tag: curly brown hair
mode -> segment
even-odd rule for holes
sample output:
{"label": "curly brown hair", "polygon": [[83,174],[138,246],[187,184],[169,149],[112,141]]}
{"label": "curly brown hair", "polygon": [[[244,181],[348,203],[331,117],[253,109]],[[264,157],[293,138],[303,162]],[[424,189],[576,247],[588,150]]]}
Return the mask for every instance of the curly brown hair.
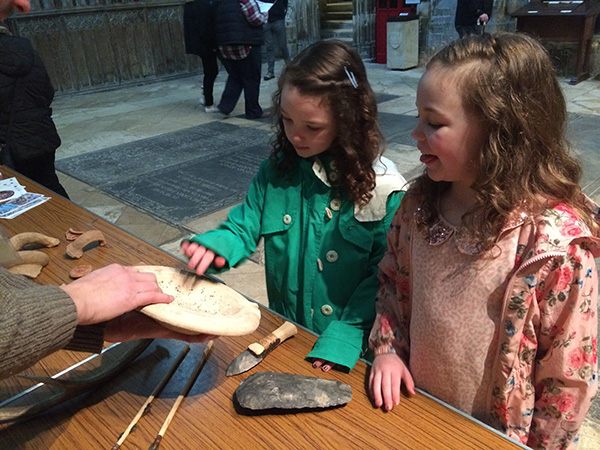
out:
{"label": "curly brown hair", "polygon": [[[580,186],[581,166],[571,153],[565,134],[567,123],[566,103],[547,51],[534,39],[524,34],[498,33],[466,37],[450,43],[432,58],[426,68],[447,71],[462,96],[463,106],[475,117],[481,118],[487,137],[477,162],[479,173],[471,188],[476,192],[476,205],[462,218],[462,224],[475,234],[484,250],[491,248],[497,239],[509,214],[517,208],[526,205],[531,213],[536,213],[557,202],[563,202],[574,208],[580,218],[597,235],[598,227],[585,203]],[[431,226],[437,217],[437,202],[441,194],[450,187],[450,183],[433,181],[424,173],[415,180],[407,195],[423,199],[425,211],[431,212],[425,219],[425,226]]]}
{"label": "curly brown hair", "polygon": [[[340,40],[327,40],[318,42],[305,49],[286,66],[278,81],[278,88],[273,97],[274,113],[277,120],[271,160],[281,174],[289,173],[298,163],[299,157],[285,134],[280,107],[281,95],[284,86],[292,86],[303,95],[321,97],[331,110],[337,134],[328,152],[335,162],[339,176],[334,186],[347,196],[349,200],[363,204],[370,200],[375,184],[375,174],[372,164],[383,151],[384,141],[377,122],[377,105],[374,93],[367,79],[365,66],[354,48]],[[357,87],[355,88],[346,71],[355,77]]]}

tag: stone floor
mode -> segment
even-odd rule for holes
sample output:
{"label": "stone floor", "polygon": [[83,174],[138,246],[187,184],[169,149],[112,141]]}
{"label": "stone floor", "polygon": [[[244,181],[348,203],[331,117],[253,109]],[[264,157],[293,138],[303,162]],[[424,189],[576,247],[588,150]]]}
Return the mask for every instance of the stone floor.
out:
{"label": "stone floor", "polygon": [[[217,120],[226,120],[237,125],[270,129],[265,123],[236,117],[225,118],[218,114],[207,114],[199,103],[201,77],[195,76],[93,93],[57,96],[54,103],[54,118],[63,142],[57,154],[57,160]],[[60,179],[74,202],[149,242],[180,257],[179,242],[187,236],[214,228],[226,216],[229,209],[219,211],[176,228],[142,211],[123,203],[91,186],[59,172]],[[388,70],[384,65],[367,63],[368,75],[374,91],[381,94],[392,94],[395,98],[380,104],[381,113],[416,114],[415,91],[422,69],[403,71]],[[584,186],[586,193],[600,202],[600,126],[586,125],[572,139],[585,164]],[[572,86],[561,80],[571,116],[582,120],[582,124],[600,123],[600,82],[589,80]],[[267,304],[263,267],[258,254],[253,260],[221,276],[229,286],[258,301]],[[414,146],[396,142],[392,139],[385,154],[398,165],[401,172],[408,178],[419,172],[418,151]],[[587,450],[600,448],[600,408],[597,400],[594,410],[585,424],[579,448]],[[261,103],[264,108],[270,106],[272,94],[276,86],[276,79],[261,83]],[[219,99],[226,77],[222,70],[215,85],[215,97]],[[242,99],[231,116],[244,113]]]}

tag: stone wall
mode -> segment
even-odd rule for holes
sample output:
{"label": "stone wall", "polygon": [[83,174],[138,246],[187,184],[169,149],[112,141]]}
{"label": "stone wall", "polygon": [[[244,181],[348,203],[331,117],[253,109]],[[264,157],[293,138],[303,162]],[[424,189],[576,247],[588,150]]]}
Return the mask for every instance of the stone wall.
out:
{"label": "stone wall", "polygon": [[142,0],[129,3],[114,3],[110,0],[78,0],[74,2],[43,0],[32,3],[32,13],[16,16],[6,21],[13,34],[29,38],[42,57],[55,87],[58,92],[75,92],[106,88],[143,81],[163,79],[200,71],[199,58],[185,54],[182,27],[183,2],[179,0],[166,0],[162,1]]}

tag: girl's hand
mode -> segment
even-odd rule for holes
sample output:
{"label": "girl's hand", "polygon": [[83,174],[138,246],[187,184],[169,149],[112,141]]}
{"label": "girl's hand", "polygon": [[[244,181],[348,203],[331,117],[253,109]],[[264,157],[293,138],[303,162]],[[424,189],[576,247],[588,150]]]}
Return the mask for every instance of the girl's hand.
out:
{"label": "girl's hand", "polygon": [[332,369],[337,367],[337,364],[335,364],[325,360],[316,358],[317,359],[314,359],[312,364],[313,368],[317,369],[321,368],[322,372],[327,372]]}
{"label": "girl's hand", "polygon": [[188,265],[189,269],[195,269],[197,274],[200,275],[204,274],[210,265],[213,264],[218,268],[225,267],[226,261],[223,257],[217,255],[211,250],[194,242],[183,241],[181,245],[182,252],[189,258]]}
{"label": "girl's hand", "polygon": [[415,395],[413,378],[405,364],[399,356],[393,353],[375,356],[369,378],[369,386],[373,401],[377,407],[381,407],[385,405],[385,410],[389,411],[400,402],[402,381],[410,395]]}

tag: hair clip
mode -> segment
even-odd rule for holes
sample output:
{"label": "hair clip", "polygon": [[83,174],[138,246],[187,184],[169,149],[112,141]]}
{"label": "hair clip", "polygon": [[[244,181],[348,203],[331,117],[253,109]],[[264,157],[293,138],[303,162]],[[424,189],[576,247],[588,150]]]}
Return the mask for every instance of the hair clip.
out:
{"label": "hair clip", "polygon": [[355,76],[352,71],[349,71],[346,65],[344,68],[345,72],[349,79],[353,87],[357,90],[358,86]]}

